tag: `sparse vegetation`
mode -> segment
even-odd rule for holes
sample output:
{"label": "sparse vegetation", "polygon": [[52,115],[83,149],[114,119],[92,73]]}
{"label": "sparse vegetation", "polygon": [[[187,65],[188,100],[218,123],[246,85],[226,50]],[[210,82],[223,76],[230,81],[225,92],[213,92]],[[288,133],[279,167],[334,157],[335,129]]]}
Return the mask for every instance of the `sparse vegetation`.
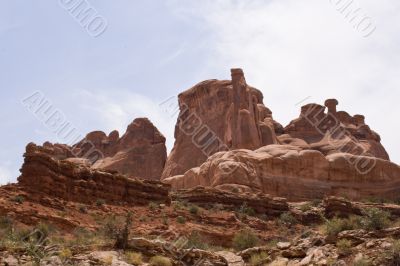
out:
{"label": "sparse vegetation", "polygon": [[149,210],[154,211],[159,208],[159,205],[157,203],[151,202],[150,202],[148,206]]}
{"label": "sparse vegetation", "polygon": [[256,213],[254,209],[248,206],[248,205],[245,201],[241,206],[238,212],[239,214],[239,218],[240,218],[247,215],[251,216],[255,216]]}
{"label": "sparse vegetation", "polygon": [[350,240],[344,239],[340,239],[336,244],[338,251],[340,255],[346,256],[350,254],[351,254],[352,242]]}
{"label": "sparse vegetation", "polygon": [[191,205],[189,208],[189,212],[194,215],[197,215],[199,212],[199,207],[195,205]]}
{"label": "sparse vegetation", "polygon": [[386,211],[376,208],[370,208],[366,210],[364,210],[364,214],[363,225],[365,229],[370,230],[380,230],[385,228],[389,226],[390,222],[389,217],[390,219],[390,213]]}
{"label": "sparse vegetation", "polygon": [[125,261],[130,264],[132,264],[136,266],[141,265],[143,262],[143,257],[141,253],[131,252],[125,252],[124,257]]}
{"label": "sparse vegetation", "polygon": [[280,215],[278,223],[288,226],[294,225],[298,223],[297,219],[289,212],[285,212]]}
{"label": "sparse vegetation", "polygon": [[25,201],[25,197],[21,195],[18,195],[13,198],[12,199],[13,201],[19,204],[21,204]]}
{"label": "sparse vegetation", "polygon": [[246,229],[247,230],[242,230],[235,234],[234,238],[233,239],[233,246],[236,250],[240,251],[245,249],[257,246],[260,242],[258,236],[251,231]]}
{"label": "sparse vegetation", "polygon": [[84,205],[80,205],[79,207],[79,211],[84,214],[87,214],[88,212],[88,210],[86,206]]}
{"label": "sparse vegetation", "polygon": [[306,202],[308,203],[303,204],[300,206],[300,210],[303,212],[306,212],[312,209],[313,206],[311,202]]}
{"label": "sparse vegetation", "polygon": [[172,263],[170,259],[166,257],[157,255],[151,258],[149,262],[151,266],[172,266]]}
{"label": "sparse vegetation", "polygon": [[188,236],[187,241],[186,248],[190,249],[191,248],[201,249],[204,250],[208,250],[210,247],[207,243],[206,239],[199,233],[200,232],[195,231]]}
{"label": "sparse vegetation", "polygon": [[132,213],[130,212],[128,212],[125,223],[124,227],[122,230],[118,230],[118,233],[117,233],[115,246],[119,249],[125,250],[128,244],[129,237],[130,233],[130,228],[132,224]]}
{"label": "sparse vegetation", "polygon": [[100,207],[104,205],[105,204],[105,200],[103,199],[97,199],[96,202],[96,206]]}
{"label": "sparse vegetation", "polygon": [[178,216],[176,219],[177,222],[181,224],[185,224],[186,222],[186,218],[182,216]]}
{"label": "sparse vegetation", "polygon": [[331,237],[336,237],[340,232],[348,230],[360,229],[362,226],[362,218],[358,216],[352,216],[348,218],[338,218],[336,217],[330,220],[326,220],[325,226],[327,235]]}
{"label": "sparse vegetation", "polygon": [[357,259],[359,260],[354,261],[352,265],[355,266],[371,266],[373,265],[370,260],[368,260],[363,258],[361,259]]}
{"label": "sparse vegetation", "polygon": [[253,254],[250,259],[249,261],[249,265],[253,266],[257,266],[266,265],[269,259],[269,257],[268,253],[264,252],[262,252],[258,254]]}

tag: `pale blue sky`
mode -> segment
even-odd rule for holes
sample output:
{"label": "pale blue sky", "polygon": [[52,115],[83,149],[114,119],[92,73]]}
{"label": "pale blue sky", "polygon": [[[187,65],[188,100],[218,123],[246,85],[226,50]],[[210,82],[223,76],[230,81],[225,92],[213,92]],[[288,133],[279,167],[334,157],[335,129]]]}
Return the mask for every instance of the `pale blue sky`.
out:
{"label": "pale blue sky", "polygon": [[148,116],[167,137],[169,149],[173,143],[174,118],[159,104],[200,81],[211,78],[228,79],[230,67],[243,67],[248,83],[263,91],[266,105],[272,109],[275,118],[284,125],[298,116],[300,107],[295,104],[308,96],[307,102],[322,102],[327,98],[335,97],[340,101],[339,109],[364,114],[369,125],[380,133],[393,161],[400,163],[398,135],[400,128],[398,120],[400,91],[400,2],[396,0],[368,0],[356,2],[365,16],[370,16],[377,29],[365,39],[329,0],[211,1],[155,0],[139,1],[119,0],[115,1],[99,0],[88,1],[108,23],[107,30],[97,38],[91,36],[57,0],[0,0],[0,88],[2,93],[0,109],[2,128],[0,135],[0,183],[17,180],[26,144],[32,141],[40,144],[47,140],[58,142],[57,136],[21,104],[22,99],[40,90],[68,119],[82,133],[100,129],[109,132],[113,129],[124,131],[128,123],[136,117]]}

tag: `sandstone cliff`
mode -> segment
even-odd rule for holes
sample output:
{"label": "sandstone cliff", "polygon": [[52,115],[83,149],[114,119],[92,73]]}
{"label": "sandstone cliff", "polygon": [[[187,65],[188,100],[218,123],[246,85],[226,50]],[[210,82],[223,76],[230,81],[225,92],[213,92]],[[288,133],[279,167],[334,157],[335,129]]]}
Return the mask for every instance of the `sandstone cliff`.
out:
{"label": "sandstone cliff", "polygon": [[175,127],[175,143],[172,151],[167,160],[162,178],[166,178],[178,174],[182,174],[191,168],[198,166],[202,163],[211,155],[219,151],[244,148],[255,149],[270,144],[277,143],[275,131],[283,130],[281,126],[273,120],[271,111],[263,105],[263,97],[261,92],[247,84],[241,69],[231,69],[232,81],[207,80],[178,95],[180,111],[177,123]]}
{"label": "sandstone cliff", "polygon": [[168,203],[170,200],[168,194],[169,186],[156,181],[132,179],[118,173],[95,170],[84,165],[71,162],[67,160],[57,160],[51,154],[52,150],[30,143],[27,145],[24,163],[21,169],[21,175],[18,179],[19,183],[23,190],[33,195],[37,194],[42,195],[59,198],[69,201],[73,201],[87,203],[92,203],[100,199],[112,204],[147,204],[150,202],[155,202]]}

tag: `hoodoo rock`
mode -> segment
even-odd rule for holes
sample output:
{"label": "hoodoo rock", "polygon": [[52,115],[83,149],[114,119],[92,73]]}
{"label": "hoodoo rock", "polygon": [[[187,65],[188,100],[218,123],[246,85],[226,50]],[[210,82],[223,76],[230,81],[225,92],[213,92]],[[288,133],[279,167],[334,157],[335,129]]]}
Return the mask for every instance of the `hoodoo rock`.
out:
{"label": "hoodoo rock", "polygon": [[175,143],[172,151],[167,160],[162,179],[184,173],[191,168],[198,166],[214,153],[234,149],[255,149],[267,145],[277,143],[276,132],[282,130],[282,126],[273,120],[271,111],[263,105],[263,93],[247,84],[242,69],[231,69],[232,80],[228,81],[212,80],[203,81],[178,96],[180,112],[175,129]]}
{"label": "hoodoo rock", "polygon": [[157,181],[133,179],[114,172],[95,170],[83,165],[71,162],[68,160],[57,160],[52,155],[52,150],[31,143],[27,145],[26,150],[24,163],[21,169],[21,176],[18,178],[19,184],[24,190],[32,195],[44,195],[63,199],[69,201],[88,203],[92,203],[99,199],[105,200],[108,204],[148,204],[149,202],[170,203],[169,186]]}
{"label": "hoodoo rock", "polygon": [[103,131],[96,131],[88,133],[85,138],[71,147],[61,144],[52,144],[47,142],[43,145],[47,150],[48,154],[59,160],[69,160],[70,162],[83,164],[89,166],[93,169],[106,170],[112,170],[125,175],[132,177],[155,180],[159,180],[163,170],[167,156],[165,142],[165,138],[151,122],[146,118],[137,118],[128,126],[125,134],[121,138],[116,130],[111,132],[108,136]]}
{"label": "hoodoo rock", "polygon": [[284,129],[285,134],[278,137],[281,143],[290,144],[295,144],[320,151],[326,155],[337,153],[347,153],[355,155],[374,157],[389,160],[389,156],[380,142],[380,136],[365,124],[365,117],[361,115],[350,116],[346,111],[337,111],[338,100],[334,99],[329,99],[325,101],[325,106],[314,104],[309,104],[302,107],[300,117],[292,121]]}

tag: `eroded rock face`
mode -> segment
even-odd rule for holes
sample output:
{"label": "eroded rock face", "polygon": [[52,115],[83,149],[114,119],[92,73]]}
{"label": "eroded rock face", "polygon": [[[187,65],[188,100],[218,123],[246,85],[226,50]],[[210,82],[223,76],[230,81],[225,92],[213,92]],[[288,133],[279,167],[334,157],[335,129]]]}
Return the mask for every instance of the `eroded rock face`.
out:
{"label": "eroded rock face", "polygon": [[302,107],[300,116],[283,129],[285,134],[279,137],[280,142],[286,144],[290,144],[308,148],[318,150],[327,155],[337,153],[347,153],[355,155],[377,157],[385,160],[389,160],[389,156],[380,142],[380,136],[366,125],[364,116],[360,115],[350,116],[346,111],[337,111],[338,100],[334,99],[329,99],[325,101],[325,106],[317,104],[309,104]]}
{"label": "eroded rock face", "polygon": [[[339,195],[354,199],[370,198],[375,196],[395,200],[400,192],[400,166],[382,159],[339,153],[326,156],[317,150],[304,150],[300,147],[291,145],[269,145],[253,151],[242,149],[216,153],[199,167],[191,169],[184,174],[168,178],[163,181],[171,184],[174,189],[192,188],[198,186],[209,186],[229,190],[236,188],[243,191],[261,192],[294,200],[322,198],[327,195]],[[369,168],[361,168],[365,165],[369,165]]]}
{"label": "eroded rock face", "polygon": [[281,125],[273,120],[271,111],[263,105],[263,97],[261,91],[247,85],[242,69],[231,69],[232,81],[206,80],[179,95],[179,103],[180,111],[175,130],[175,143],[172,151],[168,158],[162,177],[165,178],[183,173],[192,168],[200,165],[211,155],[219,151],[242,148],[255,149],[265,145],[277,143],[276,131],[282,130]]}
{"label": "eroded rock face", "polygon": [[107,170],[113,170],[128,176],[154,180],[159,180],[164,167],[167,156],[165,142],[165,138],[147,118],[137,118],[128,126],[125,134],[120,137],[118,131],[113,131],[107,136],[103,131],[95,131],[90,133],[82,140],[71,147],[61,144],[52,144],[47,142],[43,145],[47,150],[49,155],[51,155],[56,159],[68,159],[70,162],[83,164],[94,169]]}
{"label": "eroded rock face", "polygon": [[73,201],[85,203],[92,203],[99,199],[102,199],[109,203],[116,204],[147,204],[151,202],[169,203],[170,201],[168,194],[169,186],[160,182],[148,180],[142,180],[130,178],[114,172],[107,172],[93,169],[82,164],[78,164],[65,160],[57,160],[51,155],[52,150],[31,143],[27,145],[24,162],[21,171],[21,175],[18,179],[20,186],[24,187],[24,191],[35,194],[35,192],[53,197],[60,198],[69,201]]}
{"label": "eroded rock face", "polygon": [[225,209],[237,210],[244,204],[248,207],[252,208],[256,213],[274,216],[278,216],[284,212],[289,211],[289,206],[285,199],[281,198],[274,198],[262,193],[257,194],[253,193],[234,193],[210,187],[203,187],[199,186],[192,189],[178,191],[172,198],[205,207],[211,207],[215,204],[219,204],[223,205]]}

